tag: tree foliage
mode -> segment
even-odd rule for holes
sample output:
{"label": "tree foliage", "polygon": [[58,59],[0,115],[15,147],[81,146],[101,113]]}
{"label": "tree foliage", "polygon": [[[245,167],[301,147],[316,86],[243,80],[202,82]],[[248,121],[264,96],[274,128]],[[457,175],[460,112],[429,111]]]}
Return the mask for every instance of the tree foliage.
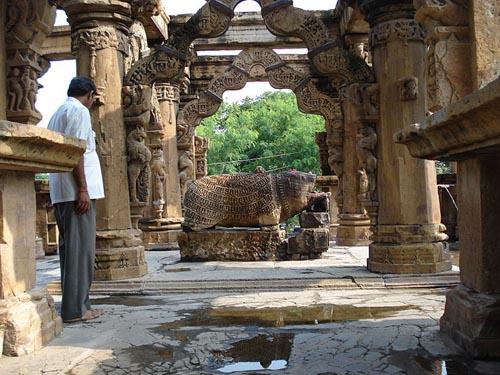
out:
{"label": "tree foliage", "polygon": [[292,169],[320,174],[320,170],[318,148],[315,142],[315,133],[324,130],[324,120],[321,116],[304,114],[299,111],[294,94],[290,92],[268,92],[255,99],[247,98],[238,103],[231,104],[223,103],[216,114],[206,119],[198,126],[196,131],[197,135],[209,138],[208,165],[210,175],[223,173],[246,172],[253,172],[257,166],[262,166],[268,171],[274,171]]}

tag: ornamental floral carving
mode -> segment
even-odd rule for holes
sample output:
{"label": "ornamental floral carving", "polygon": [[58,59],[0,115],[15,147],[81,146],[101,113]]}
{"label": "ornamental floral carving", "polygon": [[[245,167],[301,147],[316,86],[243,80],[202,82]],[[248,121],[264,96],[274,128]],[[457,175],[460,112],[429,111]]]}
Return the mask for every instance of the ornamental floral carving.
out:
{"label": "ornamental floral carving", "polygon": [[88,48],[90,51],[90,77],[95,79],[96,73],[96,63],[97,51],[102,49],[113,48],[118,50],[126,56],[129,54],[129,40],[127,36],[112,26],[101,26],[91,29],[84,29],[72,34],[72,50],[75,55],[80,48]]}
{"label": "ornamental floral carving", "polygon": [[398,19],[377,24],[371,31],[370,36],[370,46],[373,48],[381,44],[385,44],[393,40],[398,40],[409,41],[413,40],[418,41],[424,41],[425,37],[425,34],[421,26],[413,19]]}

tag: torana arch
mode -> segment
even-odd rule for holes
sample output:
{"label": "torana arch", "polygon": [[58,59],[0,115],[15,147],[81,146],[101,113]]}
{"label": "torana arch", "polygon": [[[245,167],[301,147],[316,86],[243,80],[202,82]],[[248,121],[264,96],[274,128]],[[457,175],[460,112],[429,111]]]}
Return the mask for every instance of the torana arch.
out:
{"label": "torana arch", "polygon": [[[305,113],[322,115],[325,119],[325,128],[332,128],[334,123],[342,118],[341,107],[339,101],[319,91],[314,82],[306,73],[296,70],[283,61],[277,53],[270,49],[264,48],[250,48],[242,51],[228,68],[223,75],[213,78],[206,90],[200,93],[199,98],[188,103],[179,113],[177,117],[177,137],[179,157],[179,173],[181,177],[181,191],[184,191],[184,185],[195,178],[194,170],[186,171],[186,166],[194,165],[194,131],[203,119],[216,113],[222,103],[224,91],[241,89],[263,69],[266,73],[270,85],[277,89],[290,89],[295,93],[299,109]],[[336,145],[339,149],[334,153],[342,156],[342,127],[336,127],[338,133],[333,135],[340,140]],[[339,176],[341,176],[340,166],[337,162],[336,168]]]}

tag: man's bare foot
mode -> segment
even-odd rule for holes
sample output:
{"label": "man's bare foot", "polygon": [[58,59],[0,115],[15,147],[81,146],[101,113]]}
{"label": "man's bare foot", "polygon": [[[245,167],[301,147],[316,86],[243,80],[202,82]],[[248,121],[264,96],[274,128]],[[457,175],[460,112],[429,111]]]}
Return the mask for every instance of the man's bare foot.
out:
{"label": "man's bare foot", "polygon": [[86,312],[82,317],[68,320],[63,321],[66,323],[72,323],[84,321],[87,321],[95,319],[104,314],[104,311],[100,309],[91,309],[86,311]]}

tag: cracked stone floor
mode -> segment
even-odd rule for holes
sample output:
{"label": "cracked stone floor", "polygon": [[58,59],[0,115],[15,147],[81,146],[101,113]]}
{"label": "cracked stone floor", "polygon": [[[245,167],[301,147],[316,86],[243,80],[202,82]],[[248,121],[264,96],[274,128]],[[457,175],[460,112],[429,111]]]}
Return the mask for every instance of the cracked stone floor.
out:
{"label": "cracked stone floor", "polygon": [[[93,306],[105,309],[105,314],[95,321],[65,325],[63,333],[40,351],[20,358],[2,357],[0,361],[0,374],[70,374],[74,375],[167,374],[302,374],[306,375],[369,374],[500,374],[500,361],[472,361],[439,332],[438,322],[444,308],[446,288],[424,288],[420,286],[412,288],[315,288],[259,291],[251,288],[234,291],[191,291],[158,295],[93,295]],[[203,266],[178,263],[174,254],[156,254],[157,266],[150,267],[154,272],[167,271],[165,264],[178,269]],[[39,266],[39,281],[46,282],[57,276],[51,258]],[[272,266],[267,272],[276,272]]]}

